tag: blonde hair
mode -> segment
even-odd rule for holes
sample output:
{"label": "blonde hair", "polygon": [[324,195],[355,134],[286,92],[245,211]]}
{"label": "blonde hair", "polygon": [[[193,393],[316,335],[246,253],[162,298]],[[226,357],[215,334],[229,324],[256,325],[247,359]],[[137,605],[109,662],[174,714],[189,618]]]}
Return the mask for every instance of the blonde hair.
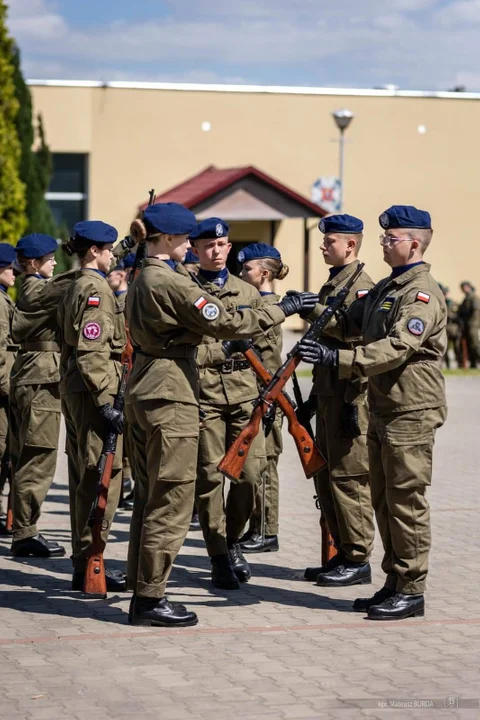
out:
{"label": "blonde hair", "polygon": [[280,260],[275,258],[258,258],[259,266],[268,271],[270,275],[270,280],[282,280],[288,275],[289,271],[289,267]]}
{"label": "blonde hair", "polygon": [[419,242],[420,248],[423,254],[425,252],[429,245],[432,239],[433,233],[433,229],[417,229],[412,233],[412,237]]}

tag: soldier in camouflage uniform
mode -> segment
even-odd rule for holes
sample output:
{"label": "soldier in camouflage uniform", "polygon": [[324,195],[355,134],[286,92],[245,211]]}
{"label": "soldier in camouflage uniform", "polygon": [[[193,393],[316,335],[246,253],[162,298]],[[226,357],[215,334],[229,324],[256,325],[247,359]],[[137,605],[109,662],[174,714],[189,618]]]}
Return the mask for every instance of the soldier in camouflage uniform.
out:
{"label": "soldier in camouflage uniform", "polygon": [[447,312],[443,294],[423,258],[432,236],[430,214],[410,206],[393,206],[380,216],[382,246],[385,260],[392,268],[391,275],[377,284],[364,299],[355,301],[349,308],[328,326],[327,332],[342,339],[361,336],[364,344],[353,349],[334,349],[313,340],[301,344],[300,353],[306,361],[337,369],[339,379],[368,378],[370,416],[367,439],[373,504],[384,549],[382,568],[386,575],[385,586],[370,598],[358,598],[354,604],[354,610],[368,612],[368,618],[376,620],[395,620],[424,614],[424,597],[431,541],[430,512],[426,494],[432,475],[432,459],[435,431],[445,422],[446,402],[441,365],[447,342],[446,328]]}
{"label": "soldier in camouflage uniform", "polygon": [[25,273],[18,295],[12,322],[12,337],[20,346],[12,371],[10,393],[11,421],[11,455],[14,477],[12,498],[13,512],[13,532],[12,555],[25,557],[30,555],[40,557],[63,556],[66,549],[53,541],[47,540],[38,533],[37,526],[43,503],[52,483],[56,467],[61,411],[58,385],[59,381],[60,347],[58,343],[57,311],[66,290],[75,276],[75,270],[52,277],[56,262],[54,254],[58,247],[56,239],[47,235],[35,233],[21,239],[16,245],[17,263]]}
{"label": "soldier in camouflage uniform", "polygon": [[465,343],[467,351],[469,364],[471,368],[476,368],[478,364],[480,340],[480,300],[475,291],[475,287],[469,282],[465,281],[460,286],[465,297],[460,304],[458,310],[458,317],[460,322],[461,342]]}
{"label": "soldier in camouflage uniform", "polygon": [[196,224],[192,213],[176,203],[155,204],[145,210],[143,220],[134,221],[131,230],[133,236],[147,241],[147,257],[138,276],[131,285],[127,298],[127,318],[136,360],[128,383],[126,411],[135,443],[135,464],[137,479],[128,555],[128,585],[134,592],[128,620],[135,625],[184,626],[197,624],[197,616],[182,605],[169,602],[165,595],[166,585],[176,556],[188,531],[194,499],[199,431],[199,378],[196,360],[197,347],[206,334],[219,338],[248,337],[283,321],[285,316],[314,307],[312,297],[286,298],[276,305],[257,309],[227,310],[220,300],[195,284],[181,264],[189,245],[188,236]]}
{"label": "soldier in camouflage uniform", "polygon": [[[338,553],[325,566],[306,568],[304,578],[319,585],[341,587],[372,582],[369,559],[373,549],[374,527],[368,467],[367,432],[368,421],[367,380],[358,377],[340,380],[334,369],[317,366],[314,370],[312,394],[315,402],[317,443],[328,464],[314,479],[320,506]],[[325,235],[321,247],[325,262],[331,266],[329,277],[319,292],[320,304],[329,305],[359,266],[358,255],[363,237],[363,221],[345,213],[326,217],[319,222],[319,230]],[[366,272],[363,271],[349,292],[343,307],[348,308],[356,299],[364,299],[374,284]],[[333,349],[353,349],[354,342],[346,343],[334,338],[325,337],[324,344]]]}
{"label": "soldier in camouflage uniform", "polygon": [[14,304],[8,294],[8,289],[14,286],[15,280],[13,266],[16,256],[14,248],[9,243],[0,243],[0,535],[12,534],[7,528],[7,507],[3,505],[3,493],[7,480],[11,475],[8,447],[10,374],[14,362],[17,349],[11,337],[11,322],[14,310]]}
{"label": "soldier in camouflage uniform", "polygon": [[[282,432],[283,415],[277,406],[275,413],[275,417],[271,430],[265,439],[266,451],[266,464],[256,489],[255,507],[251,517],[249,529],[241,539],[240,544],[242,551],[256,553],[278,551],[279,547],[278,535],[279,529],[279,488],[278,461],[283,449]],[[258,290],[265,302],[274,304],[280,299],[273,289],[274,281],[285,279],[290,269],[282,262],[281,255],[277,249],[264,243],[253,243],[239,252],[237,259],[242,266],[240,277]],[[282,365],[282,333],[281,326],[275,326],[265,333],[252,337],[256,347],[260,353],[266,367],[272,374]],[[262,529],[262,517],[264,524]]]}
{"label": "soldier in camouflage uniform", "polygon": [[[86,563],[91,550],[92,536],[88,522],[92,506],[96,498],[98,477],[97,467],[106,434],[110,429],[119,433],[123,432],[124,415],[112,407],[121,376],[121,356],[126,340],[123,310],[109,287],[106,277],[113,256],[111,250],[118,233],[114,227],[99,221],[83,221],[74,226],[74,236],[69,244],[70,251],[75,251],[80,260],[81,270],[78,277],[70,286],[59,309],[58,319],[62,338],[62,371],[60,390],[66,426],[66,449],[68,460],[73,572],[72,590],[83,590]],[[102,540],[106,543],[109,531],[119,499],[122,475],[122,439],[119,435],[109,489]],[[126,587],[124,575],[106,568],[107,591],[123,591]]]}

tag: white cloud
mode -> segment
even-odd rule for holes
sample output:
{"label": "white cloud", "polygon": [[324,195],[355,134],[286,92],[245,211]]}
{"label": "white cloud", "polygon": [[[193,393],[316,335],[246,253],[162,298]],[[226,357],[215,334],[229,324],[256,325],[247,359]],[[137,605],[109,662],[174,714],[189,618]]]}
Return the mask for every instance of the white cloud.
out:
{"label": "white cloud", "polygon": [[153,15],[148,22],[119,20],[91,28],[71,27],[61,14],[61,3],[50,0],[16,0],[11,7],[9,25],[22,50],[26,71],[38,77],[93,78],[99,79],[178,80],[212,82],[254,82],[373,86],[393,81],[403,87],[442,89],[461,82],[460,77],[469,77],[468,89],[480,89],[477,69],[480,65],[480,47],[476,23],[480,21],[480,0],[362,0],[336,0],[246,0],[232,4],[221,0],[168,0],[169,15],[162,17]]}

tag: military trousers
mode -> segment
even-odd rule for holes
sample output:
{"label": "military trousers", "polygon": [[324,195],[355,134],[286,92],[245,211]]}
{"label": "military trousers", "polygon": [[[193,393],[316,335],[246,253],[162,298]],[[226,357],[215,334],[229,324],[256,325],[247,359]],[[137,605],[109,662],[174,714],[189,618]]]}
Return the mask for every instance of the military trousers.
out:
{"label": "military trousers", "polygon": [[7,464],[9,461],[9,452],[7,452],[9,443],[8,439],[9,423],[9,399],[7,395],[0,396],[0,515],[6,513],[6,505],[3,504],[3,492],[10,474]]}
{"label": "military trousers", "polygon": [[12,499],[14,542],[38,535],[37,524],[40,517],[42,505],[51,486],[56,468],[61,411],[60,397],[57,383],[30,385],[18,385],[11,388],[10,395],[11,433],[10,451],[13,471],[13,486]]}
{"label": "military trousers", "polygon": [[327,466],[315,476],[315,486],[321,509],[338,552],[351,562],[366,562],[372,553],[374,537],[373,511],[370,488],[368,457],[366,438],[368,419],[367,404],[358,403],[358,413],[361,435],[353,439],[345,437],[341,422],[344,405],[344,400],[336,396],[317,396],[316,431],[317,443],[327,462]]}
{"label": "military trousers", "polygon": [[428,557],[431,544],[430,510],[426,495],[427,488],[431,484],[432,470],[432,460],[435,432],[446,420],[446,407],[397,413],[387,417],[371,414],[368,432],[368,444],[373,504],[384,550],[382,569],[387,574],[385,586],[394,591],[409,594],[421,594],[425,591],[428,568]]}
{"label": "military trousers", "polygon": [[[93,504],[96,498],[98,478],[97,465],[101,456],[103,445],[107,430],[105,422],[94,403],[92,395],[87,391],[65,394],[62,398],[62,410],[64,414],[66,427],[66,450],[68,461],[70,512],[72,543],[72,560],[75,572],[84,572],[86,563],[91,551],[92,535],[88,522]],[[122,458],[123,438],[119,435],[112,471],[102,533],[102,540],[106,544],[119,499],[122,479]],[[112,395],[108,401],[113,404],[114,399]]]}
{"label": "military trousers", "polygon": [[199,428],[199,416],[198,407],[192,404],[162,400],[145,400],[126,405],[126,412],[133,442],[133,463],[136,482],[128,552],[127,575],[127,586],[139,596],[145,597],[162,598],[176,557],[182,546],[188,531],[193,509]]}
{"label": "military trousers", "polygon": [[226,451],[248,422],[252,412],[252,401],[231,405],[202,405],[205,416],[201,422],[195,495],[199,518],[209,556],[213,556],[226,553],[228,544],[239,539],[254,510],[257,487],[266,460],[264,435],[261,431],[253,442],[246,461],[239,482],[231,482],[226,500],[224,498],[224,476],[216,469]]}
{"label": "military trousers", "polygon": [[265,499],[264,518],[266,536],[278,535],[279,529],[279,486],[278,461],[283,449],[282,429],[283,416],[277,408],[275,420],[271,431],[265,439],[266,463],[261,473],[260,481],[257,485],[254,510],[250,520],[250,529],[260,534],[262,529],[262,513],[263,499]]}

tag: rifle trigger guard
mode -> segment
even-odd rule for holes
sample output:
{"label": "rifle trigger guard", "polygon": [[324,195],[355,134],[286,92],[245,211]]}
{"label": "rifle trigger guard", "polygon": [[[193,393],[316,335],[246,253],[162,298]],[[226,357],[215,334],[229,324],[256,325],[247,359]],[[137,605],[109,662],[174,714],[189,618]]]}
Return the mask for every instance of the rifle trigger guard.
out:
{"label": "rifle trigger guard", "polygon": [[109,526],[109,522],[104,519],[103,518],[101,525],[101,530],[104,531],[108,530]]}

